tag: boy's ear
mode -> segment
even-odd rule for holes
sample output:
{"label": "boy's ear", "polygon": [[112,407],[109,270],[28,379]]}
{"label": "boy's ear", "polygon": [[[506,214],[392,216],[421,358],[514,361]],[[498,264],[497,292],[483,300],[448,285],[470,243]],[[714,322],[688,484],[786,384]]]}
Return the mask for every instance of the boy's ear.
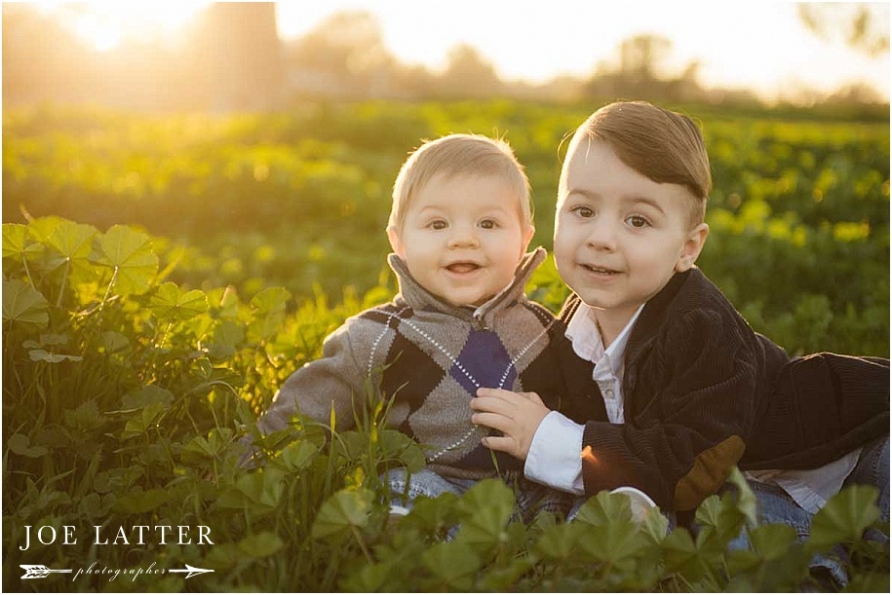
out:
{"label": "boy's ear", "polygon": [[710,229],[706,223],[701,223],[692,230],[688,235],[683,245],[677,261],[675,267],[676,272],[683,272],[689,270],[695,263],[704,245]]}
{"label": "boy's ear", "polygon": [[398,233],[395,227],[391,225],[387,227],[387,233],[390,244],[393,251],[395,253],[401,258],[405,260],[405,252]]}

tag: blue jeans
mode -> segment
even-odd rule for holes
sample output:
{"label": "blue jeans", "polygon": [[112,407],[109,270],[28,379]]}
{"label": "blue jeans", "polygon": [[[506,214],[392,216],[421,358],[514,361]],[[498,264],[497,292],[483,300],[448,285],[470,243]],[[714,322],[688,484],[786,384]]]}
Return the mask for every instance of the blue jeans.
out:
{"label": "blue jeans", "polygon": [[[434,498],[446,492],[461,496],[480,480],[444,477],[428,469],[423,469],[409,475],[404,468],[396,468],[388,472],[383,478],[390,487],[391,499],[390,503],[392,511],[409,511],[415,499],[419,496]],[[573,502],[573,496],[525,479],[520,472],[510,472],[503,475],[502,480],[515,491],[516,503],[514,517],[529,523],[541,512],[549,512],[565,516]]]}
{"label": "blue jeans", "polygon": [[[855,468],[844,482],[842,487],[854,485],[871,485],[877,487],[880,491],[876,502],[880,511],[881,521],[889,522],[890,459],[889,450],[889,436],[884,436],[864,446]],[[748,484],[756,496],[759,506],[760,521],[764,524],[777,523],[787,524],[795,529],[800,541],[807,539],[809,535],[813,514],[800,507],[783,489],[776,485],[749,480]],[[846,585],[848,581],[845,571],[837,559],[818,554],[812,561],[812,568],[825,567],[840,585]],[[728,545],[732,549],[746,549],[750,544],[745,531]],[[867,536],[888,541],[888,537],[881,534]]]}

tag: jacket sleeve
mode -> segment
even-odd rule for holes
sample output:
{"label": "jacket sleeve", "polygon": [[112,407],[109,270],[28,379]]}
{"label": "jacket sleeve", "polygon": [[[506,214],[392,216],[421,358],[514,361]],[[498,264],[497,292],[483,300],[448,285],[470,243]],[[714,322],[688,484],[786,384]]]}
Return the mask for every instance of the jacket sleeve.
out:
{"label": "jacket sleeve", "polygon": [[354,404],[362,403],[366,397],[365,391],[366,369],[358,364],[356,354],[361,353],[355,344],[357,331],[363,322],[358,319],[351,319],[324,340],[322,358],[306,364],[291,375],[280,388],[274,397],[270,407],[261,417],[258,423],[259,430],[265,434],[284,429],[295,414],[301,413],[328,425],[333,408],[335,417],[335,430],[348,430],[354,425]]}
{"label": "jacket sleeve", "polygon": [[625,394],[626,424],[613,424],[602,421],[587,421],[584,433],[582,457],[586,494],[629,484],[645,491],[663,508],[669,510],[692,510],[720,487],[743,454],[750,429],[759,407],[761,370],[758,348],[753,333],[744,325],[721,312],[697,309],[680,316],[659,333],[642,357],[650,358],[646,366],[641,366],[641,378],[627,378],[638,373],[636,366],[627,364],[625,386],[631,387],[630,394]]}
{"label": "jacket sleeve", "polygon": [[[544,345],[541,351],[527,367],[521,375],[522,391],[535,392],[542,400],[549,409],[563,410],[568,392],[564,374],[560,373],[563,357],[561,350],[561,344],[565,341],[563,325],[549,312],[542,306],[534,305],[538,312],[538,319],[545,328],[546,336],[542,339]],[[528,328],[536,328],[531,323]]]}

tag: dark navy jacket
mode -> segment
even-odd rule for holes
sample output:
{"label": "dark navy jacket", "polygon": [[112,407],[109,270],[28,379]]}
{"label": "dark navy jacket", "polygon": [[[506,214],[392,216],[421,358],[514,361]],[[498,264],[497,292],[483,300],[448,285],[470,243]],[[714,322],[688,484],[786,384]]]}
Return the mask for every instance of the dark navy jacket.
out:
{"label": "dark navy jacket", "polygon": [[[629,484],[646,492],[665,510],[690,511],[721,487],[735,464],[742,469],[806,469],[820,466],[889,431],[889,359],[861,358],[825,353],[791,359],[784,350],[753,330],[722,294],[696,267],[676,276],[645,305],[632,331],[626,348],[623,384],[625,424],[609,424],[600,391],[592,378],[593,364],[576,356],[569,341],[563,342],[561,360],[569,391],[562,412],[585,426],[582,457],[586,494]],[[582,301],[574,294],[566,302],[559,317],[567,324]]]}

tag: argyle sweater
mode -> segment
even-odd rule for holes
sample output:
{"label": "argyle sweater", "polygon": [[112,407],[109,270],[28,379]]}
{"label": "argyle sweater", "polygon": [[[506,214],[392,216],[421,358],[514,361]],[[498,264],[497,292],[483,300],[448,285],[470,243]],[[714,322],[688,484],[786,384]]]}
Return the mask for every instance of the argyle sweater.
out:
{"label": "argyle sweater", "polygon": [[[479,308],[452,306],[423,289],[411,276],[404,261],[392,253],[387,261],[398,277],[400,291],[393,301],[353,316],[324,340],[322,358],[304,365],[287,379],[258,424],[263,434],[282,429],[297,412],[327,424],[334,408],[336,431],[349,430],[354,424],[354,410],[360,411],[368,397],[368,379],[384,398],[393,398],[386,424],[416,439],[425,450],[428,468],[445,476],[477,479],[494,475],[493,453],[479,442],[490,430],[472,425],[470,403],[478,387],[537,392],[551,409],[557,408],[564,390],[560,368],[550,345],[560,325],[546,308],[527,300],[523,290],[534,269],[546,258],[545,249],[539,248],[523,257],[512,284]],[[522,462],[498,452],[498,470],[522,470]]]}

